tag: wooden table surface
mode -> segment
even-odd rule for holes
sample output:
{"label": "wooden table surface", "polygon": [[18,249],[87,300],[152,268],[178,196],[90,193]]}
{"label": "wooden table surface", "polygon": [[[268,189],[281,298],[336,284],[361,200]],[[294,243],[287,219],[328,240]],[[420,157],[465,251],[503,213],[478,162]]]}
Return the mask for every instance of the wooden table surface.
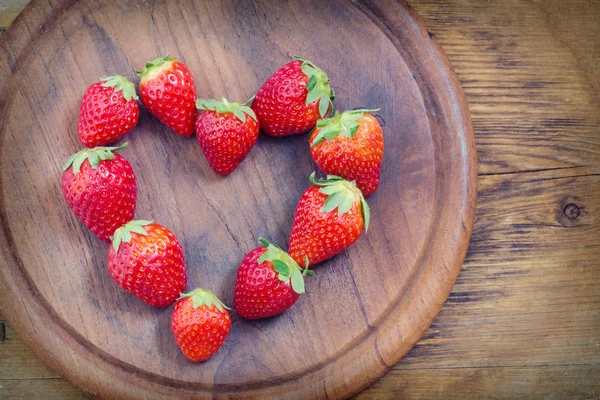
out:
{"label": "wooden table surface", "polygon": [[[479,194],[476,221],[468,255],[455,287],[440,314],[413,350],[383,378],[356,397],[362,399],[497,397],[600,398],[600,217],[595,214],[600,212],[600,3],[596,1],[517,0],[414,0],[410,1],[448,54],[467,96],[475,130],[479,162]],[[0,314],[0,399],[86,399],[83,393],[42,364],[23,344]],[[0,28],[6,28],[28,0],[0,0]]]}

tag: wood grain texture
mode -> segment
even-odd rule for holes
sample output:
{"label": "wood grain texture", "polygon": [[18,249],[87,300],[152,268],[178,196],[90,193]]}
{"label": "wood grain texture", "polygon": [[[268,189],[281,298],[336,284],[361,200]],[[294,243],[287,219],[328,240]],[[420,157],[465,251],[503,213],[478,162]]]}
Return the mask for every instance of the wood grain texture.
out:
{"label": "wood grain texture", "polygon": [[[470,106],[479,157],[480,176],[477,216],[469,252],[451,296],[433,324],[412,351],[384,377],[357,396],[362,399],[434,398],[600,398],[598,383],[600,359],[599,315],[600,259],[598,207],[599,127],[599,107],[600,9],[595,1],[518,1],[484,2],[472,0],[434,1],[414,0],[410,1],[444,49],[460,79]],[[13,366],[21,364],[19,376],[41,390],[27,398],[43,399],[55,393],[49,384],[34,379],[44,367],[33,354],[24,349],[7,355],[15,359]],[[569,204],[578,205],[584,218],[569,220],[562,211]],[[10,341],[0,346],[0,351],[14,343]],[[83,398],[74,394],[66,399]]]}
{"label": "wood grain texture", "polygon": [[[217,7],[201,2],[136,2],[60,1],[50,4],[40,0],[30,4],[3,38],[1,131],[2,195],[0,242],[0,304],[12,327],[45,363],[86,391],[105,398],[282,398],[343,398],[361,390],[390,369],[410,349],[433,320],[449,294],[466,253],[474,217],[476,190],[476,156],[468,108],[448,60],[416,15],[406,4],[381,2],[292,2],[257,1],[238,8],[226,1]],[[318,62],[339,89],[335,105],[341,109],[378,104],[387,134],[381,188],[368,200],[373,211],[369,234],[344,254],[324,263],[297,306],[280,316],[262,321],[244,321],[233,314],[232,330],[220,352],[202,364],[189,363],[176,347],[169,328],[171,309],[152,309],[118,288],[106,272],[106,245],[97,241],[66,207],[60,189],[61,165],[68,156],[80,148],[75,132],[80,94],[101,75],[121,73],[132,78],[134,69],[166,52],[181,58],[196,75],[198,93],[203,97],[249,98],[274,70],[298,53]],[[313,169],[304,135],[280,140],[263,137],[242,166],[225,179],[211,172],[194,139],[184,140],[143,112],[139,125],[127,138],[130,144],[121,154],[131,162],[138,177],[137,218],[153,219],[174,230],[186,252],[189,286],[209,288],[230,305],[237,265],[261,236],[285,244],[298,197],[307,186],[306,178]],[[36,152],[14,152],[31,146]],[[135,32],[121,28],[135,25]],[[381,60],[374,69],[372,59]]]}

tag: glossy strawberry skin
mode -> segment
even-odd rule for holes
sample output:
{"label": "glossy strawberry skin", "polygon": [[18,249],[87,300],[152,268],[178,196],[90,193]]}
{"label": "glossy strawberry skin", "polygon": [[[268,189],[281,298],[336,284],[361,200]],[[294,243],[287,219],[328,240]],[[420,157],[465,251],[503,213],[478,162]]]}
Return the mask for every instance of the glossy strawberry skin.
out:
{"label": "glossy strawberry skin", "polygon": [[214,354],[222,345],[229,332],[231,325],[231,321],[229,313],[225,310],[221,311],[215,306],[208,306],[204,304],[194,308],[190,297],[179,299],[175,305],[171,321],[171,329],[178,345],[187,359],[193,362],[198,362],[206,360]]}
{"label": "glossy strawberry skin", "polygon": [[150,79],[144,80],[143,77],[139,87],[141,101],[148,110],[164,124],[178,134],[185,137],[190,136],[194,133],[195,121],[197,112],[195,104],[196,98],[196,89],[193,77],[186,65],[176,60],[165,63],[157,74]]}
{"label": "glossy strawberry skin", "polygon": [[152,223],[144,227],[148,234],[147,236],[136,233],[131,233],[131,242],[121,242],[118,252],[111,245],[108,252],[108,271],[117,284],[150,305],[161,307],[171,305],[186,287],[187,279],[184,255],[182,247],[174,234],[164,227],[158,224]]}
{"label": "glossy strawberry skin", "polygon": [[105,242],[110,242],[110,237],[115,230],[132,219],[135,211],[137,194],[135,174],[129,162],[119,155],[115,153],[115,159],[100,161],[98,168],[94,169],[87,160],[82,163],[79,173],[75,175],[71,166],[62,173],[62,188],[63,194],[69,206],[81,221],[101,240]]}
{"label": "glossy strawberry skin", "polygon": [[311,154],[318,167],[327,174],[340,176],[350,181],[354,181],[365,197],[370,195],[376,191],[379,185],[384,146],[383,132],[379,123],[371,114],[366,113],[357,121],[360,126],[352,139],[342,134],[330,140],[325,140],[312,147],[315,138],[319,133],[319,128],[314,129],[310,135],[309,141]]}
{"label": "glossy strawberry skin", "polygon": [[259,319],[276,315],[286,310],[296,303],[300,295],[293,290],[290,281],[284,282],[279,280],[273,268],[273,262],[269,261],[257,262],[266,250],[266,246],[258,246],[247,255],[239,266],[234,291],[234,305],[237,313],[242,317],[248,319]]}
{"label": "glossy strawberry skin", "polygon": [[251,107],[256,113],[260,127],[265,134],[272,136],[285,136],[303,133],[313,128],[320,117],[318,106],[318,100],[306,106],[307,91],[306,86],[309,79],[302,71],[302,61],[295,60],[286,64],[274,73],[262,86],[257,93]]}
{"label": "glossy strawberry skin", "polygon": [[305,257],[309,258],[309,266],[318,263],[340,253],[351,245],[361,236],[364,225],[364,221],[361,211],[360,201],[356,200],[348,212],[339,217],[336,209],[326,213],[319,211],[327,198],[326,194],[320,193],[318,186],[310,186],[300,198],[295,213],[290,237],[288,254],[300,265],[305,265]]}
{"label": "glossy strawberry skin", "polygon": [[138,122],[139,118],[139,109],[138,102],[134,99],[126,100],[121,92],[115,92],[114,87],[107,87],[103,86],[103,82],[96,82],[89,87],[85,92],[82,99],[80,107],[80,114],[78,128],[78,136],[81,143],[85,146],[90,148],[105,145],[117,141],[134,128]]}
{"label": "glossy strawberry skin", "polygon": [[259,133],[259,124],[252,118],[248,115],[244,123],[232,113],[219,114],[215,111],[211,110],[204,110],[199,113],[196,123],[196,129],[198,142],[212,169],[219,174],[226,175],[232,172],[245,158],[257,141]]}

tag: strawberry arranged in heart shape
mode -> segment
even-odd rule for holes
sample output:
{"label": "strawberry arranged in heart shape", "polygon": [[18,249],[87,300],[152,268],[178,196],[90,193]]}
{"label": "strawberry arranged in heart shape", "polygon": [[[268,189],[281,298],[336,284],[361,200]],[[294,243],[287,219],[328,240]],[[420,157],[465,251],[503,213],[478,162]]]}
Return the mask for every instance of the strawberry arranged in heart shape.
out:
{"label": "strawberry arranged in heart shape", "polygon": [[136,177],[130,163],[118,154],[113,153],[126,147],[127,143],[117,147],[98,147],[91,149],[85,149],[72,155],[67,161],[63,168],[62,181],[62,191],[67,204],[84,224],[91,231],[102,241],[109,242],[111,237],[118,228],[128,222],[133,218],[136,207],[137,192]]}
{"label": "strawberry arranged in heart shape", "polygon": [[194,132],[194,128],[197,111],[195,106],[196,96],[196,86],[192,75],[186,65],[172,57],[168,55],[147,63],[143,70],[136,72],[141,79],[139,87],[141,101],[148,110],[164,124],[181,136],[191,136]]}
{"label": "strawberry arranged in heart shape", "polygon": [[377,190],[380,179],[380,174],[384,148],[384,141],[382,129],[377,119],[370,114],[376,110],[359,109],[340,113],[336,112],[332,118],[318,120],[316,127],[309,136],[310,151],[313,159],[320,169],[327,174],[340,176],[350,181],[355,181],[357,186],[366,198]]}
{"label": "strawberry arranged in heart shape", "polygon": [[258,91],[252,103],[252,108],[256,113],[261,128],[264,133],[271,136],[285,136],[303,133],[313,128],[318,120],[325,117],[329,111],[333,109],[334,91],[329,84],[329,79],[325,73],[311,62],[300,57],[293,57],[296,59],[284,65],[269,78]]}
{"label": "strawberry arranged in heart shape", "polygon": [[313,275],[307,268],[301,270],[297,263],[286,253],[278,247],[261,238],[259,242],[263,245],[254,249],[247,255],[239,266],[234,291],[234,305],[237,313],[245,319],[255,319],[264,318],[279,314],[292,306],[305,291],[304,280],[305,275]]}
{"label": "strawberry arranged in heart shape", "polygon": [[186,358],[193,362],[199,362],[210,358],[222,345],[229,332],[231,325],[231,319],[226,307],[210,290],[196,289],[180,296],[175,306],[171,319],[171,328],[178,346]]}
{"label": "strawberry arranged in heart shape", "polygon": [[196,103],[199,113],[196,122],[196,131],[199,144],[212,169],[219,174],[226,175],[232,172],[245,158],[257,141],[259,133],[259,127],[255,113],[250,107],[234,102],[230,104],[224,97],[221,101],[198,99]]}
{"label": "strawberry arranged in heart shape", "polygon": [[367,230],[370,218],[369,208],[362,194],[354,182],[350,182],[340,177],[329,175],[327,179],[315,180],[314,173],[309,177],[313,185],[306,190],[299,199],[296,209],[289,241],[289,254],[298,264],[308,259],[307,265],[313,265],[340,253],[354,243],[361,236],[363,229]]}
{"label": "strawberry arranged in heart shape", "polygon": [[102,77],[100,81],[93,84],[85,91],[81,102],[78,129],[78,136],[81,143],[87,147],[104,146],[120,139],[135,127],[139,119],[138,97],[135,90],[135,86],[126,78],[119,75],[107,77]]}
{"label": "strawberry arranged in heart shape", "polygon": [[182,247],[173,233],[163,226],[150,221],[136,220],[128,223],[116,230],[112,238],[112,244],[108,251],[108,271],[118,285],[150,305],[162,307],[172,304],[186,287],[187,279],[185,260]]}

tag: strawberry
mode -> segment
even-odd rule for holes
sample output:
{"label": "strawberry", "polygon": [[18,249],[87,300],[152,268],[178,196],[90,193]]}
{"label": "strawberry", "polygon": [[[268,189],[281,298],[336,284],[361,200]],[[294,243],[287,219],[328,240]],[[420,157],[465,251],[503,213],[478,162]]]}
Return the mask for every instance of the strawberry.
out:
{"label": "strawberry", "polygon": [[226,175],[232,172],[244,159],[258,140],[259,128],[256,116],[250,107],[236,103],[229,103],[225,98],[220,101],[197,99],[196,106],[200,111],[196,121],[196,130],[198,142],[212,169],[219,174]]}
{"label": "strawberry", "polygon": [[323,118],[327,115],[328,111],[333,109],[334,91],[329,84],[329,80],[326,74],[309,61],[299,57],[295,57],[294,61],[287,63],[274,73],[260,88],[252,104],[252,108],[256,113],[261,128],[265,134],[272,136],[284,136],[303,133],[313,128],[319,118]]}
{"label": "strawberry", "polygon": [[196,289],[188,293],[181,295],[174,308],[171,320],[171,328],[178,346],[189,361],[196,362],[203,361],[211,357],[222,345],[231,328],[231,319],[226,307],[212,292],[201,289]]}
{"label": "strawberry", "polygon": [[117,229],[111,238],[112,244],[108,251],[108,269],[110,274],[119,286],[136,296],[151,306],[167,306],[174,302],[180,293],[185,289],[187,281],[184,255],[182,247],[174,234],[164,227],[151,221],[135,220],[128,223]]}
{"label": "strawberry", "polygon": [[80,220],[102,241],[109,242],[115,230],[132,219],[135,211],[137,194],[136,183],[136,177],[130,163],[118,154],[114,154],[115,151],[125,148],[127,143],[119,147],[98,147],[91,149],[85,149],[70,156],[63,168],[62,181],[62,192],[69,206]]}
{"label": "strawberry", "polygon": [[139,117],[138,97],[133,84],[125,77],[117,75],[108,77],[102,77],[100,81],[93,84],[86,90],[81,101],[78,134],[80,142],[87,147],[103,146],[121,139],[127,133],[138,123]]}
{"label": "strawberry", "polygon": [[336,112],[332,118],[319,120],[316,127],[309,136],[310,151],[314,161],[324,173],[340,176],[350,181],[354,181],[365,197],[375,192],[379,185],[384,146],[383,132],[379,123],[370,113],[377,110],[358,109],[341,113]]}
{"label": "strawberry", "polygon": [[140,96],[143,104],[153,115],[179,135],[187,137],[193,135],[196,115],[195,101],[196,97],[196,89],[193,77],[185,64],[168,55],[147,63],[144,69],[136,72],[141,79],[139,86]]}
{"label": "strawberry", "polygon": [[363,228],[368,229],[370,214],[369,208],[360,191],[354,183],[337,176],[330,175],[324,180],[314,180],[314,173],[309,177],[313,185],[306,190],[299,199],[296,209],[289,244],[289,254],[298,263],[308,258],[307,265],[312,265],[329,258],[343,251],[355,242],[361,235]]}
{"label": "strawberry", "polygon": [[242,317],[248,319],[256,319],[268,317],[279,314],[292,306],[305,291],[303,278],[306,274],[313,275],[307,268],[302,271],[296,262],[286,253],[278,247],[261,238],[260,242],[262,246],[257,247],[248,254],[239,266],[234,291],[234,303],[237,313]]}

